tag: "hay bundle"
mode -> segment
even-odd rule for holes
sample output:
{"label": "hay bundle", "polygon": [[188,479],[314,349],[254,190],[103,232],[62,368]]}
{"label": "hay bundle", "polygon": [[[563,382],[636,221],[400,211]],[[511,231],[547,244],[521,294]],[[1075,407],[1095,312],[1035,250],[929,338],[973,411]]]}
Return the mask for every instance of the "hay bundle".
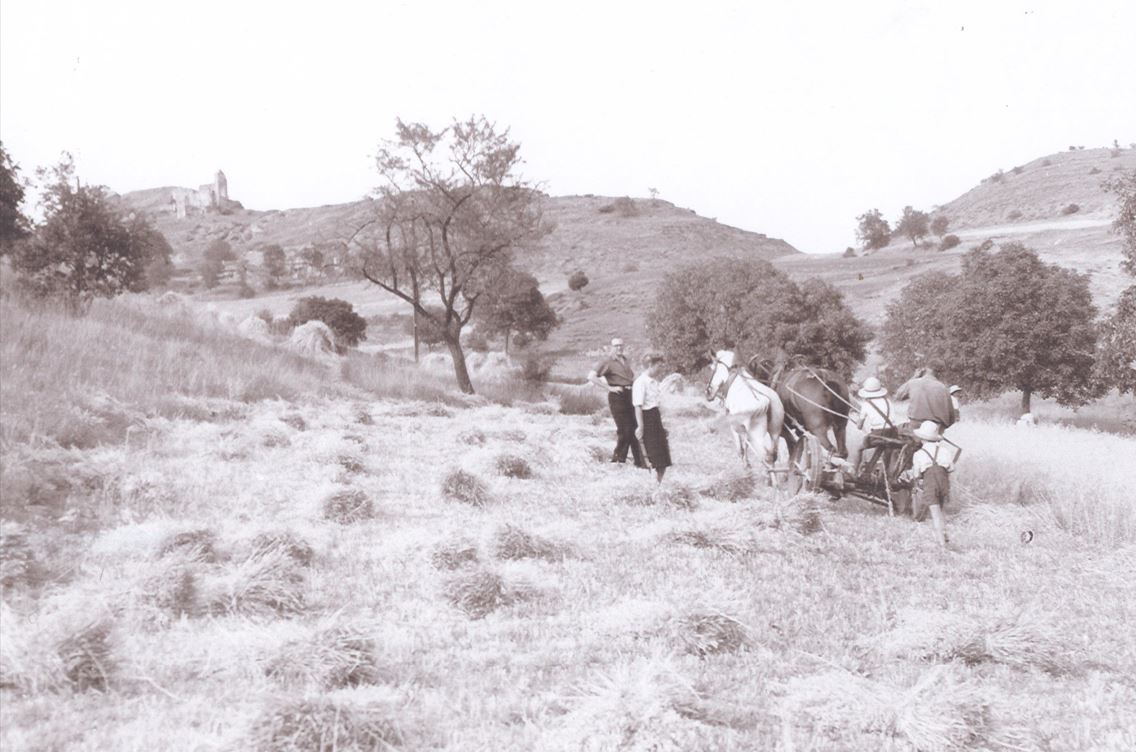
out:
{"label": "hay bundle", "polygon": [[702,657],[712,654],[735,652],[749,646],[751,641],[748,631],[742,623],[731,617],[721,613],[711,612],[696,612],[681,617],[675,621],[672,627],[674,636],[685,652]]}
{"label": "hay bundle", "polygon": [[336,347],[334,334],[328,325],[318,320],[311,320],[293,329],[289,341],[290,347],[301,354],[312,356],[321,356],[335,352]]}
{"label": "hay bundle", "polygon": [[483,446],[486,442],[486,436],[480,429],[471,429],[464,432],[459,436],[459,439],[462,443],[473,446]]}
{"label": "hay bundle", "polygon": [[487,487],[481,479],[471,473],[459,469],[451,471],[442,481],[442,493],[446,498],[475,506],[483,506],[489,501],[489,495]]}
{"label": "hay bundle", "polygon": [[439,546],[431,555],[431,563],[438,570],[456,570],[468,564],[476,564],[479,559],[476,546],[469,541],[459,540]]}
{"label": "hay bundle", "polygon": [[735,502],[755,496],[756,486],[754,476],[747,474],[727,474],[716,479],[711,483],[699,490],[702,495],[721,501]]}
{"label": "hay bundle", "polygon": [[183,563],[177,563],[154,574],[142,583],[142,600],[177,618],[197,615],[201,609],[197,576],[192,568]]}
{"label": "hay bundle", "polygon": [[689,511],[697,508],[698,504],[697,494],[690,488],[683,484],[674,484],[672,485],[662,485],[657,487],[652,495],[652,503],[657,505],[666,506]]}
{"label": "hay bundle", "polygon": [[356,489],[346,489],[336,492],[323,501],[323,516],[327,519],[342,524],[349,524],[373,518],[376,514],[371,500],[363,491]]}
{"label": "hay bundle", "polygon": [[298,431],[306,431],[308,426],[305,420],[301,415],[293,413],[279,417],[281,422]]}
{"label": "hay bundle", "polygon": [[216,536],[214,532],[208,529],[203,528],[194,530],[178,532],[166,537],[159,545],[157,554],[159,558],[174,555],[186,561],[195,561],[207,563],[212,563],[218,560],[216,549]]}
{"label": "hay bundle", "polygon": [[990,706],[973,683],[952,668],[939,666],[928,671],[908,689],[868,680],[846,672],[834,672],[790,681],[785,708],[792,713],[809,716],[813,726],[828,732],[860,731],[905,739],[917,750],[966,750],[984,746],[1000,746],[1011,736],[995,727]]}
{"label": "hay bundle", "polygon": [[237,326],[237,331],[243,336],[247,338],[262,342],[267,342],[271,340],[271,335],[268,323],[261,316],[251,315],[241,321]]}
{"label": "hay bundle", "polygon": [[886,655],[925,661],[961,661],[969,665],[987,662],[998,663],[1019,668],[1039,668],[1051,674],[1058,675],[1075,672],[1077,664],[1075,651],[1037,618],[1021,612],[1009,617],[983,620],[937,611],[909,610],[902,612],[896,628],[876,638]]}
{"label": "hay bundle", "polygon": [[201,584],[201,596],[210,613],[249,616],[278,616],[298,613],[303,609],[305,601],[302,573],[294,560],[280,548],[257,553],[253,553],[228,572]]}
{"label": "hay bundle", "polygon": [[698,548],[719,550],[729,554],[738,555],[747,553],[753,550],[754,542],[751,536],[742,529],[733,527],[713,526],[707,526],[678,531],[670,534],[667,539],[672,542],[688,545]]}
{"label": "hay bundle", "polygon": [[610,452],[602,447],[595,445],[590,445],[586,450],[588,456],[593,462],[605,463],[610,460]]}
{"label": "hay bundle", "polygon": [[452,578],[445,586],[445,596],[448,601],[472,619],[480,619],[502,606],[510,605],[526,595],[523,590],[509,586],[498,574],[485,570],[478,570]]}
{"label": "hay bundle", "polygon": [[295,562],[303,566],[310,566],[314,555],[312,547],[307,541],[289,532],[266,532],[257,535],[250,543],[252,552],[256,555],[262,555],[274,550],[281,551]]}
{"label": "hay bundle", "polygon": [[547,561],[561,561],[566,557],[568,550],[567,546],[527,532],[511,524],[507,524],[497,532],[494,540],[495,554],[499,559],[514,560],[530,558],[535,558]]}
{"label": "hay bundle", "polygon": [[325,698],[290,700],[269,708],[255,721],[250,732],[249,745],[252,749],[265,752],[334,752],[338,750],[381,750],[394,748],[403,743],[403,736],[395,724],[379,709],[349,705]]}
{"label": "hay bundle", "polygon": [[365,473],[366,469],[365,465],[356,457],[349,455],[341,455],[336,458],[337,463],[344,471],[348,475],[353,475]]}
{"label": "hay bundle", "polygon": [[379,679],[375,642],[361,627],[333,626],[318,630],[306,638],[286,642],[264,668],[266,675],[287,684],[299,684],[327,689],[373,684]]}
{"label": "hay bundle", "polygon": [[88,689],[105,690],[108,686],[112,667],[109,640],[111,625],[109,618],[91,623],[64,638],[58,643],[56,651],[62,663],[63,674],[70,685],[80,691]]}
{"label": "hay bundle", "polygon": [[6,522],[0,525],[0,586],[5,588],[21,585],[27,582],[34,560],[31,548],[28,543],[26,533],[20,526]]}
{"label": "hay bundle", "polygon": [[532,478],[532,471],[528,462],[523,458],[515,455],[505,454],[497,457],[495,462],[496,468],[498,473],[506,477],[521,479],[528,479]]}

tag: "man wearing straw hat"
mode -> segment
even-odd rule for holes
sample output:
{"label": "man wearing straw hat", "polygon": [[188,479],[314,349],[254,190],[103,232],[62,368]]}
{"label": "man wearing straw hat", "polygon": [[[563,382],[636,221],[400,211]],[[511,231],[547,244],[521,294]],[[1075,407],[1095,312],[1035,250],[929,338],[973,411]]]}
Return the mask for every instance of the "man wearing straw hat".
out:
{"label": "man wearing straw hat", "polygon": [[871,455],[865,461],[863,452],[855,474],[860,475],[864,468],[870,468],[886,443],[879,441],[880,436],[892,435],[893,439],[896,432],[892,419],[890,402],[887,397],[888,391],[875,376],[866,379],[862,387],[857,393],[861,400],[855,424],[865,435],[862,449],[872,449]]}
{"label": "man wearing straw hat", "polygon": [[624,341],[618,337],[611,340],[610,354],[598,363],[587,375],[588,382],[607,390],[609,407],[617,428],[617,443],[610,462],[618,464],[625,463],[630,448],[636,467],[647,468],[636,434],[637,425],[631,391],[635,375],[624,353]]}
{"label": "man wearing straw hat", "polygon": [[952,385],[949,389],[950,397],[955,416],[955,422],[961,421],[961,405],[959,395],[963,390],[961,386],[957,385]]}
{"label": "man wearing straw hat", "polygon": [[943,440],[939,424],[931,420],[926,420],[912,432],[922,443],[912,458],[912,468],[908,471],[915,484],[913,518],[917,521],[924,521],[929,510],[937,539],[942,548],[948,543],[942,509],[949,500],[950,484],[950,473],[954,468],[959,452],[957,447]]}

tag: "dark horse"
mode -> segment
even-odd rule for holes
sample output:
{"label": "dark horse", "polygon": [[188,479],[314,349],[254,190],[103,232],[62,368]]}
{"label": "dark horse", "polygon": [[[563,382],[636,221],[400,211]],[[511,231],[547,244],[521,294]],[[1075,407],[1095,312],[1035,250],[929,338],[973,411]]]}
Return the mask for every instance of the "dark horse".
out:
{"label": "dark horse", "polygon": [[[791,453],[797,439],[793,429],[810,432],[827,451],[841,458],[847,458],[846,439],[845,435],[850,407],[849,392],[844,380],[830,370],[754,358],[749,363],[751,371],[761,381],[774,389],[783,402],[786,418],[783,425],[782,434]],[[835,449],[829,438],[830,428],[835,439]]]}

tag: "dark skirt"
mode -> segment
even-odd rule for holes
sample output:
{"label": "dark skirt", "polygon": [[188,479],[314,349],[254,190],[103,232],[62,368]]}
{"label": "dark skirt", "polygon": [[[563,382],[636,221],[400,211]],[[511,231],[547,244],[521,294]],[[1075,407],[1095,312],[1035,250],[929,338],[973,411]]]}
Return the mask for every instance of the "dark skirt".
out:
{"label": "dark skirt", "polygon": [[672,463],[670,455],[667,433],[663,426],[659,409],[651,408],[642,411],[643,419],[643,444],[651,467],[658,469],[670,467]]}

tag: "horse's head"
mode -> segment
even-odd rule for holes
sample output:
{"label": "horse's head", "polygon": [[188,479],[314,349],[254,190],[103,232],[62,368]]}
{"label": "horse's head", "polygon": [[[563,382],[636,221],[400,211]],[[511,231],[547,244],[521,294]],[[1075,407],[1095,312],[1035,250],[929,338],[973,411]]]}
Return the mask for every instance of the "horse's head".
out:
{"label": "horse's head", "polygon": [[730,375],[730,371],[734,368],[736,360],[736,354],[729,350],[721,350],[712,354],[710,363],[711,375],[706,388],[705,396],[708,401],[715,399]]}
{"label": "horse's head", "polygon": [[749,371],[760,381],[768,386],[775,387],[781,373],[786,369],[787,359],[784,354],[779,352],[775,357],[759,355],[752,356],[747,365]]}

